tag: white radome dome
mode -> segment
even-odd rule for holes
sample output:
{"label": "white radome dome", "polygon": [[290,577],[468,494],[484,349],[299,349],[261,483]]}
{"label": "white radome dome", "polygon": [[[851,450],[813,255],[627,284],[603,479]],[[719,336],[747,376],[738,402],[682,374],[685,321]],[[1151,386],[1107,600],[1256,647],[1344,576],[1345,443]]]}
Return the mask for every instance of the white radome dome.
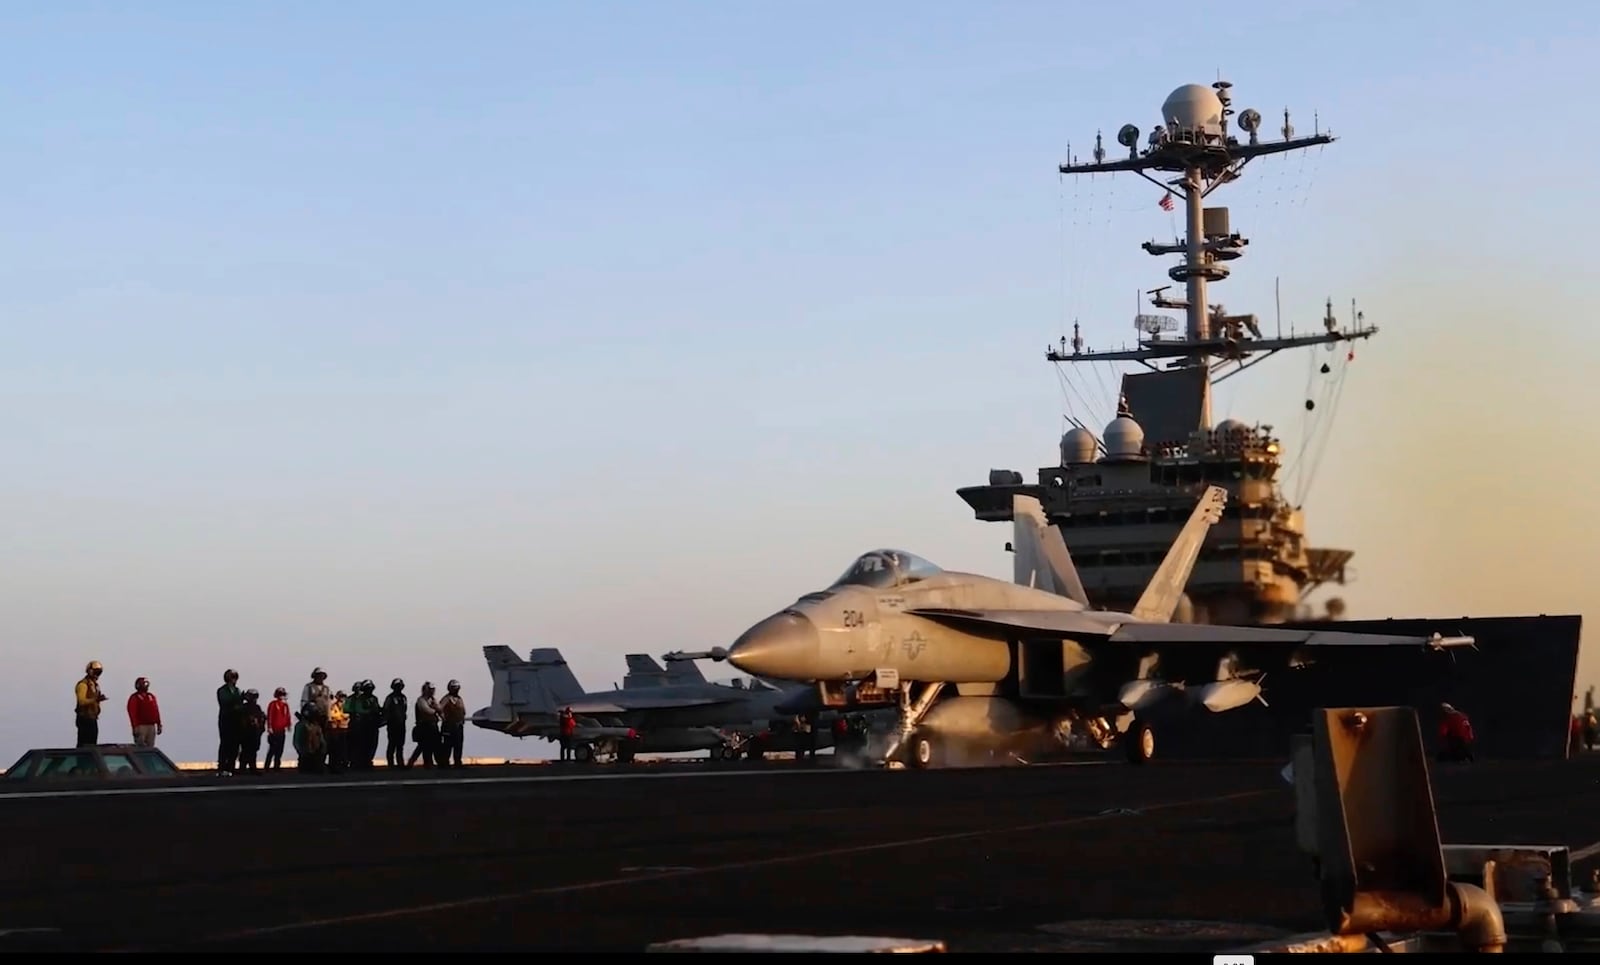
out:
{"label": "white radome dome", "polygon": [[1143,453],[1144,432],[1141,426],[1129,416],[1120,416],[1105,427],[1104,438],[1107,458],[1114,460],[1140,457]]}
{"label": "white radome dome", "polygon": [[1198,84],[1187,84],[1176,89],[1167,97],[1162,106],[1162,122],[1167,125],[1176,122],[1177,129],[1220,127],[1223,119],[1224,106],[1216,91],[1209,87]]}
{"label": "white radome dome", "polygon": [[1061,465],[1065,466],[1090,463],[1094,462],[1099,444],[1091,431],[1081,427],[1075,427],[1063,435],[1060,442]]}

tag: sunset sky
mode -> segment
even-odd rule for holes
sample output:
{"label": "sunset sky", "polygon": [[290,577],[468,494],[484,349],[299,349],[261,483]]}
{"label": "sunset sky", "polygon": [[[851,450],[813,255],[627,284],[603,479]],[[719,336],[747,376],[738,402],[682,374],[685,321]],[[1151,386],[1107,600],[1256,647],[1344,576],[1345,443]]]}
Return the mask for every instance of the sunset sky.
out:
{"label": "sunset sky", "polygon": [[[229,666],[266,695],[325,666],[336,684],[460,679],[473,710],[489,701],[481,645],[560,646],[590,688],[621,681],[623,654],[725,645],[751,622],[831,579],[862,549],[899,545],[947,567],[1009,577],[1008,528],[976,522],[954,492],[1001,466],[1031,474],[1053,460],[1067,411],[1099,425],[1112,414],[1117,370],[1075,372],[1068,392],[1042,352],[1079,320],[1091,346],[1131,341],[1136,292],[1166,283],[1166,267],[1137,244],[1177,230],[1153,186],[1130,176],[1065,181],[1055,167],[1128,121],[1148,132],[1173,87],[1225,77],[1274,138],[1286,105],[1299,132],[1330,128],[1341,139],[1322,151],[1259,162],[1216,197],[1252,244],[1214,297],[1276,325],[1275,279],[1286,329],[1356,305],[1381,334],[1358,346],[1317,473],[1298,462],[1284,488],[1304,494],[1312,543],[1354,548],[1359,581],[1341,591],[1353,617],[1588,613],[1599,599],[1594,474],[1600,467],[1600,337],[1587,299],[1594,202],[1586,178],[1600,135],[1578,87],[1595,83],[1596,18],[1580,4],[1407,3],[1187,4],[287,3],[249,7],[177,3],[0,6],[0,212],[0,490],[10,511],[0,561],[9,698],[0,709],[0,767],[28,747],[71,742],[71,688],[89,658],[107,665],[104,740],[125,738],[121,706],[137,675],[152,677],[169,725],[161,745],[180,761],[214,755],[214,691]],[[1307,353],[1276,358],[1218,390],[1216,414],[1274,425],[1294,454],[1308,433]],[[542,748],[474,730],[468,754],[543,754]]]}

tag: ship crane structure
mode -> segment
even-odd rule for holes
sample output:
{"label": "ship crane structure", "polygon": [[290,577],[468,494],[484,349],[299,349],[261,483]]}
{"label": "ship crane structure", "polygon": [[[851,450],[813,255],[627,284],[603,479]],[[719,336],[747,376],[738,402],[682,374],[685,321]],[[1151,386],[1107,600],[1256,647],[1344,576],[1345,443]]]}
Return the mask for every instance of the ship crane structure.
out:
{"label": "ship crane structure", "polygon": [[[1236,110],[1231,82],[1181,85],[1168,95],[1150,132],[1126,122],[1115,134],[1120,153],[1097,136],[1091,161],[1071,155],[1057,167],[1061,176],[1132,174],[1156,186],[1178,222],[1176,238],[1142,244],[1147,255],[1169,260],[1165,280],[1142,290],[1154,310],[1138,309],[1133,320],[1138,338],[1130,348],[1092,348],[1078,322],[1044,353],[1070,388],[1065,372],[1077,366],[1099,375],[1103,362],[1123,367],[1115,416],[1100,430],[1069,414],[1055,465],[1040,467],[1035,482],[1010,469],[991,469],[988,484],[963,487],[957,493],[982,521],[1010,522],[1014,496],[1035,497],[1074,555],[1094,605],[1126,609],[1136,602],[1197,498],[1210,485],[1229,493],[1227,513],[1207,536],[1179,611],[1187,620],[1216,624],[1282,623],[1310,616],[1308,597],[1321,587],[1347,583],[1352,551],[1310,546],[1305,527],[1304,493],[1319,464],[1355,343],[1378,333],[1353,307],[1348,320],[1335,315],[1332,301],[1316,326],[1264,325],[1258,313],[1229,308],[1217,294],[1243,263],[1251,242],[1233,225],[1228,208],[1215,203],[1221,188],[1241,182],[1256,159],[1320,148],[1336,140],[1315,121],[1311,134],[1297,134],[1287,108],[1275,137],[1258,109]],[[1328,386],[1319,392],[1308,382],[1303,410],[1307,437],[1290,453],[1270,423],[1240,418],[1212,420],[1213,386],[1283,352],[1318,348],[1336,352],[1343,343],[1347,350],[1326,362],[1313,353],[1310,380],[1320,377]],[[1294,501],[1284,495],[1279,480],[1293,472],[1299,485]],[[1343,615],[1343,601],[1329,600],[1329,616]]]}

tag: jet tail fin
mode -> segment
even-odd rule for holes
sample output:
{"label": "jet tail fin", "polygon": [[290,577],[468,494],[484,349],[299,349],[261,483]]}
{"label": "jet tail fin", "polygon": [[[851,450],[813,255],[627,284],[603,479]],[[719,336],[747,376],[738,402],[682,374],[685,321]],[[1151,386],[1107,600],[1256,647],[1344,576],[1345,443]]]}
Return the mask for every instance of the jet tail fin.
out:
{"label": "jet tail fin", "polygon": [[533,671],[539,688],[552,708],[565,703],[575,701],[585,696],[585,691],[571,670],[559,649],[555,648],[535,648],[529,651],[528,665]]}
{"label": "jet tail fin", "polygon": [[1046,590],[1071,599],[1088,609],[1089,603],[1082,582],[1059,530],[1052,526],[1043,512],[1041,503],[1035,496],[1013,495],[1013,524],[1014,578],[1016,583]]}
{"label": "jet tail fin", "polygon": [[526,662],[509,647],[501,645],[484,645],[483,652],[491,674],[491,699],[488,707],[482,713],[488,720],[502,722],[513,721],[517,715],[517,699],[514,693],[513,680],[518,669],[524,667]]}
{"label": "jet tail fin", "polygon": [[627,670],[622,682],[623,689],[658,687],[668,682],[669,673],[649,654],[626,654],[625,659]]}
{"label": "jet tail fin", "polygon": [[696,659],[687,657],[675,657],[669,654],[666,658],[666,667],[664,673],[666,683],[676,685],[706,683],[707,679],[700,668]]}
{"label": "jet tail fin", "polygon": [[532,649],[527,660],[522,659],[509,647],[501,645],[486,645],[482,649],[492,677],[491,700],[485,716],[489,721],[513,721],[521,713],[554,713],[563,703],[575,701],[585,693],[557,648]]}
{"label": "jet tail fin", "polygon": [[1205,490],[1198,504],[1132,611],[1132,616],[1143,622],[1170,622],[1172,615],[1184,596],[1184,591],[1210,527],[1220,519],[1227,500],[1227,492],[1220,487],[1212,486]]}

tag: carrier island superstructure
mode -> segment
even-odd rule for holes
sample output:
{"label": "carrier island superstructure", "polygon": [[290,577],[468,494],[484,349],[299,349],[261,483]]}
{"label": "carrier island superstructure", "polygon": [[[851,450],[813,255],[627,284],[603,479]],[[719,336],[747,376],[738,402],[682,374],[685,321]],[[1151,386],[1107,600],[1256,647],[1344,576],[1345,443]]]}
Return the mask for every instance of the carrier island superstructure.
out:
{"label": "carrier island superstructure", "polygon": [[1157,257],[1181,256],[1167,276],[1184,289],[1181,296],[1164,287],[1148,291],[1156,308],[1183,311],[1184,321],[1158,314],[1136,316],[1137,346],[1108,352],[1086,349],[1077,327],[1045,356],[1053,363],[1135,362],[1145,370],[1123,374],[1117,415],[1100,435],[1076,419],[1060,441],[1060,464],[1039,469],[1037,484],[1010,470],[991,470],[988,484],[957,490],[982,521],[1010,521],[1013,492],[1035,494],[1066,540],[1095,606],[1130,609],[1208,484],[1229,490],[1226,516],[1210,532],[1188,586],[1188,599],[1175,619],[1222,623],[1276,623],[1302,616],[1305,597],[1323,584],[1344,584],[1352,551],[1309,547],[1303,512],[1286,498],[1279,484],[1284,448],[1269,426],[1211,420],[1211,386],[1280,352],[1364,339],[1377,333],[1358,314],[1342,327],[1329,301],[1320,329],[1264,334],[1255,314],[1235,314],[1208,300],[1209,285],[1225,280],[1249,242],[1231,228],[1228,208],[1205,204],[1214,190],[1239,179],[1250,160],[1327,144],[1335,138],[1320,131],[1297,137],[1285,109],[1280,139],[1261,139],[1262,114],[1249,108],[1236,115],[1244,141],[1230,131],[1231,84],[1222,80],[1212,85],[1184,84],[1165,99],[1161,118],[1141,150],[1139,128],[1126,123],[1116,135],[1127,156],[1110,160],[1097,133],[1092,163],[1071,156],[1058,168],[1064,176],[1129,172],[1160,187],[1185,215],[1185,234],[1171,242],[1144,242],[1143,250]]}

